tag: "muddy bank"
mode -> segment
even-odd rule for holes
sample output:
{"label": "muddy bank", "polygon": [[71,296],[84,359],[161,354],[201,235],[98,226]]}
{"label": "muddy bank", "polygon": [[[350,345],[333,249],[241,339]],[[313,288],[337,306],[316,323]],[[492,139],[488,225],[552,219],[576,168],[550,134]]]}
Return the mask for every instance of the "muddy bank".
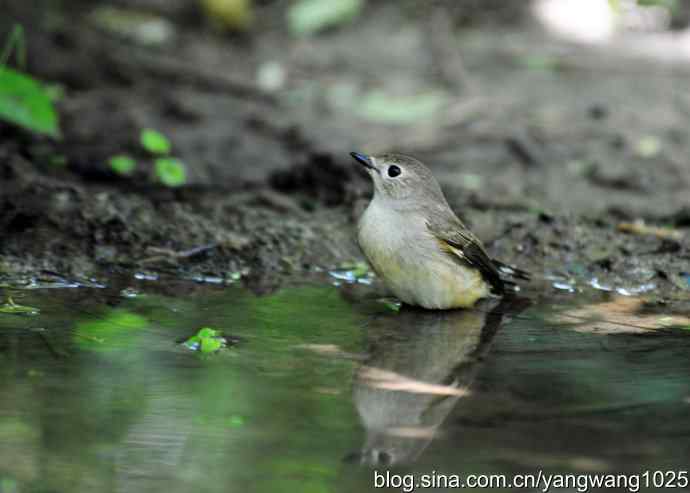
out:
{"label": "muddy bank", "polygon": [[[174,25],[174,37],[151,49],[95,25],[89,9],[67,21],[66,10],[39,10],[11,1],[8,19],[25,25],[28,42],[30,73],[60,85],[61,142],[37,138],[2,124],[0,147],[0,270],[5,277],[51,271],[67,276],[105,276],[114,271],[154,271],[189,277],[243,278],[255,286],[275,285],[286,276],[352,263],[362,259],[353,236],[354,220],[371,190],[349,161],[349,150],[408,152],[430,164],[446,191],[451,204],[486,243],[492,254],[535,272],[546,283],[589,288],[594,277],[599,286],[652,292],[668,298],[687,298],[690,287],[690,178],[688,124],[690,105],[681,69],[567,45],[548,38],[528,19],[517,25],[464,21],[443,25],[437,11],[426,15],[385,2],[372,2],[361,21],[311,39],[293,39],[281,26],[241,36],[213,34],[199,17],[186,18],[178,10],[152,9]],[[175,190],[153,184],[150,161],[137,143],[141,128],[156,128],[170,137],[175,154],[187,164],[189,184]],[[112,155],[127,152],[139,158],[139,167],[132,177],[117,177],[105,164]],[[441,107],[411,115],[371,111],[381,90],[389,106],[410,108],[440,100]],[[277,62],[285,73],[282,86],[269,90],[258,85],[258,75],[266,62]],[[621,231],[620,225],[638,220],[676,230],[669,236],[643,230]],[[275,26],[285,13],[280,5],[267,3],[260,22]]]}
{"label": "muddy bank", "polygon": [[2,245],[2,272],[7,275],[39,273],[44,270],[79,277],[104,276],[110,271],[142,270],[200,278],[207,276],[231,280],[246,277],[270,283],[278,277],[359,258],[352,239],[349,217],[342,208],[331,208],[319,202],[313,211],[306,210],[293,198],[266,187],[229,188],[201,186],[175,190],[152,188],[134,191],[55,178],[31,171],[31,163],[14,157],[4,168],[0,223],[4,233]]}
{"label": "muddy bank", "polygon": [[[0,223],[5,232],[2,243],[2,275],[7,278],[50,271],[79,278],[102,278],[113,272],[148,272],[199,279],[233,281],[241,278],[259,290],[279,285],[282,279],[319,270],[355,264],[363,258],[354,240],[354,219],[366,203],[369,191],[364,179],[353,174],[344,181],[341,201],[335,202],[331,180],[319,178],[324,168],[305,167],[274,176],[269,185],[250,185],[239,188],[200,186],[177,189],[152,188],[136,190],[44,176],[23,159],[14,157],[3,168],[4,175]],[[619,214],[602,217],[548,214],[542,211],[490,206],[475,197],[450,194],[451,202],[486,242],[491,254],[536,273],[536,283],[546,287],[552,281],[562,289],[591,289],[593,279],[598,279],[598,288],[647,291],[675,299],[687,299],[687,274],[690,269],[688,240],[624,234],[618,230]],[[682,228],[687,218],[681,214],[675,219]],[[348,168],[334,168],[347,177]]]}

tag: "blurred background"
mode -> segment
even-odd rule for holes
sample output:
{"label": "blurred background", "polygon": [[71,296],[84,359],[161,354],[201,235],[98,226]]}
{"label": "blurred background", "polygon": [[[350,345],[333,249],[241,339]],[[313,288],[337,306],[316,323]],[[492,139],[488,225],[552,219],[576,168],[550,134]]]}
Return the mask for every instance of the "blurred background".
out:
{"label": "blurred background", "polygon": [[[678,0],[404,1],[364,0],[218,0],[24,1],[4,0],[0,24],[3,70],[0,80],[0,157],[5,177],[0,225],[11,234],[0,248],[9,270],[37,268],[27,254],[45,259],[43,267],[86,272],[98,266],[138,265],[153,258],[176,265],[188,257],[204,260],[205,245],[222,261],[196,269],[215,272],[282,271],[358,257],[349,229],[369,186],[349,161],[349,151],[410,153],[431,165],[450,201],[496,251],[508,257],[528,253],[540,266],[567,248],[596,245],[595,260],[612,257],[606,248],[614,239],[600,228],[641,220],[672,228],[688,227],[688,141],[690,50],[689,3]],[[540,242],[541,237],[569,235],[565,246]],[[572,216],[575,222],[552,224]],[[645,237],[650,231],[632,228]]]}

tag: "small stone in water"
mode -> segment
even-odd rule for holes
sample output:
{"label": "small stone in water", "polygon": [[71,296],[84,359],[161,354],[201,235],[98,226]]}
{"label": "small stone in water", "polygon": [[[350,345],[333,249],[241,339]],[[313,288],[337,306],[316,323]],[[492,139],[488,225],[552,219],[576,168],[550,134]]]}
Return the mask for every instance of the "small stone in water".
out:
{"label": "small stone in water", "polygon": [[632,296],[650,291],[656,289],[656,283],[651,282],[644,284],[638,286],[627,288],[622,287],[616,288],[616,292],[624,296]]}
{"label": "small stone in water", "polygon": [[598,279],[596,278],[592,278],[589,284],[594,288],[603,291],[612,291],[613,289],[611,286],[600,283]]}
{"label": "small stone in water", "polygon": [[191,279],[195,282],[203,284],[223,284],[224,280],[222,277],[209,275],[194,275]]}
{"label": "small stone in water", "polygon": [[147,272],[146,271],[142,272],[138,272],[134,274],[135,279],[140,280],[152,281],[156,281],[159,279],[159,275],[155,273],[151,272]]}
{"label": "small stone in water", "polygon": [[573,293],[571,292],[575,292],[575,287],[570,284],[569,284],[562,282],[555,282],[552,284],[554,288],[567,291]]}
{"label": "small stone in water", "polygon": [[133,288],[130,287],[123,289],[120,291],[120,295],[125,298],[134,298],[138,296],[139,296],[140,292]]}
{"label": "small stone in water", "polygon": [[336,279],[350,283],[372,284],[372,274],[368,265],[364,262],[358,262],[353,265],[347,265],[335,270],[329,271],[329,274]]}

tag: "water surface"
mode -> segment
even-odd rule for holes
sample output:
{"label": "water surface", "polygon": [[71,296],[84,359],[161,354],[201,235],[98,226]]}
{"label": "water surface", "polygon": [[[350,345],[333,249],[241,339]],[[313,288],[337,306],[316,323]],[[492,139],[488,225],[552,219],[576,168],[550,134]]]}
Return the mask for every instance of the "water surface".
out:
{"label": "water surface", "polygon": [[[401,310],[374,299],[360,300],[348,290],[326,284],[300,283],[261,298],[239,287],[211,287],[190,283],[130,280],[105,288],[5,290],[18,304],[39,308],[38,315],[0,314],[0,492],[232,492],[356,492],[373,490],[373,471],[388,469],[401,473],[441,472],[460,474],[550,472],[638,472],[656,469],[687,469],[690,439],[690,331],[596,330],[606,324],[589,322],[583,307],[612,302],[609,294],[497,306],[491,303],[470,311],[435,313]],[[179,344],[202,327],[214,327],[233,337],[229,347],[207,356]]]}

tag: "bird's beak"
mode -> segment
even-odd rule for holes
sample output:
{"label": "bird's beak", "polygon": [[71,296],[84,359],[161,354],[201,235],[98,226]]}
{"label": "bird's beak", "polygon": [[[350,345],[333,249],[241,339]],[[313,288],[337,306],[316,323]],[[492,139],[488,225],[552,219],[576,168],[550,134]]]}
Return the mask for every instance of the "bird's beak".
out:
{"label": "bird's beak", "polygon": [[368,169],[375,171],[378,171],[374,165],[370,157],[361,153],[351,152],[350,154],[355,160]]}

